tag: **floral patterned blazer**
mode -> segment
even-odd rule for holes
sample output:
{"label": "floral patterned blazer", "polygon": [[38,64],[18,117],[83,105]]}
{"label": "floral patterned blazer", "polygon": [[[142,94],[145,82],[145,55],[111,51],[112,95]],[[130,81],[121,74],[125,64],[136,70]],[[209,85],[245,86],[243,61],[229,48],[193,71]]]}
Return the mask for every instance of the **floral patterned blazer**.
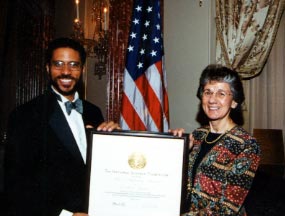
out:
{"label": "floral patterned blazer", "polygon": [[221,139],[216,142],[211,150],[206,155],[198,166],[197,168],[195,177],[192,184],[193,165],[201,148],[201,145],[210,128],[201,128],[197,129],[193,132],[194,144],[189,156],[188,181],[188,199],[190,203],[190,208],[188,213],[186,213],[187,216],[198,215],[246,215],[243,203],[251,187],[260,159],[260,147],[255,138],[254,138],[241,127],[236,126],[225,134]]}

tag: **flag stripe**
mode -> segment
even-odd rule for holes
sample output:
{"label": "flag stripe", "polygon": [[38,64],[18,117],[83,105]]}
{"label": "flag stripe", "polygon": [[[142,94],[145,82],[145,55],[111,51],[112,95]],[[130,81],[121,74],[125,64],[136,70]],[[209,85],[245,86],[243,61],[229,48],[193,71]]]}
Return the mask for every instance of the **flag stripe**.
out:
{"label": "flag stripe", "polygon": [[136,110],[134,110],[132,105],[128,98],[125,94],[123,94],[123,98],[124,106],[126,106],[126,110],[125,108],[123,113],[122,111],[123,120],[123,124],[122,122],[121,127],[125,129],[140,130],[146,130],[146,128],[144,124],[141,120],[139,114],[138,116]]}
{"label": "flag stripe", "polygon": [[156,127],[160,129],[163,127],[163,115],[161,115],[163,112],[161,105],[162,93],[160,78],[160,74],[155,65],[153,65],[149,68],[148,68],[144,75],[137,79],[136,83],[138,87],[143,95],[145,103],[147,106],[152,119],[155,123]]}
{"label": "flag stripe", "polygon": [[162,58],[162,61],[155,64],[157,68],[160,73],[161,78],[159,78],[163,81],[162,84],[162,88],[163,90],[161,98],[163,98],[163,101],[161,103],[163,106],[163,111],[164,125],[167,125],[168,128],[169,124],[168,126],[169,120],[169,105],[167,89],[166,74],[164,69],[163,71],[163,66],[164,58]]}
{"label": "flag stripe", "polygon": [[147,72],[146,73],[142,75],[135,81],[138,88],[142,94],[144,101],[148,109],[149,115],[151,116],[146,116],[145,123],[147,127],[148,127],[150,123],[154,123],[157,128],[160,128],[161,122],[160,124],[161,110],[161,106],[152,88],[152,86],[150,86],[146,76]]}
{"label": "flag stripe", "polygon": [[[125,86],[125,91],[124,91],[122,104],[124,104],[124,109],[122,109],[122,113],[121,114],[124,119],[131,130],[146,130],[148,125],[154,128],[156,127],[156,126],[152,120],[153,119],[148,119],[149,113],[149,112],[142,95],[136,84],[130,76],[128,72],[125,69],[125,74],[124,81],[129,84]],[[121,123],[121,127],[124,129],[128,129],[127,128],[123,128]]]}

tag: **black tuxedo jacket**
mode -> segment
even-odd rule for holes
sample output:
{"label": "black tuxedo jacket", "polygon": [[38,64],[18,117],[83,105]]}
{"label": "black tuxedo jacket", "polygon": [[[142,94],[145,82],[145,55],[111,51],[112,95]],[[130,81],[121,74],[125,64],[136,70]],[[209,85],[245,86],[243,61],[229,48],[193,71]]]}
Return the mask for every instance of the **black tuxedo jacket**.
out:
{"label": "black tuxedo jacket", "polygon": [[[72,212],[86,212],[87,184],[88,180],[87,173],[87,169],[82,158],[74,137],[54,94],[50,91],[46,91],[48,92],[17,108],[11,115],[8,127],[8,142],[5,152],[5,188],[8,204],[8,215],[32,215],[42,216],[40,215],[52,216],[59,215],[63,208]],[[101,123],[104,121],[101,111],[98,107],[86,101],[83,101],[83,119],[85,126],[90,125],[96,128]]]}

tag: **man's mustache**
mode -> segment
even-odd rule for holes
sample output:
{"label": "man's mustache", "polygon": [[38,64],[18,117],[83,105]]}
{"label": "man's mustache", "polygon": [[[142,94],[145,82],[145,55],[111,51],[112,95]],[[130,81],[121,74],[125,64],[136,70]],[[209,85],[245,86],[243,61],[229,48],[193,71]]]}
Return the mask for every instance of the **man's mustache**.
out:
{"label": "man's mustache", "polygon": [[76,80],[73,76],[69,75],[59,75],[61,76],[57,76],[56,79],[69,79]]}

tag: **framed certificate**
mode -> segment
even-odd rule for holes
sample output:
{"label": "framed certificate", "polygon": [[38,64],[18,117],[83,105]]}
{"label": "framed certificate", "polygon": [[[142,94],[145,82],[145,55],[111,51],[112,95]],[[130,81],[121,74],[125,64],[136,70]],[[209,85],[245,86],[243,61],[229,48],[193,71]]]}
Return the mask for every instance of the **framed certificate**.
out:
{"label": "framed certificate", "polygon": [[98,132],[92,129],[87,159],[90,173],[88,204],[88,214],[96,216],[179,216],[183,205],[184,197],[186,170],[186,154],[187,150],[186,137],[178,137],[167,134],[128,131],[110,132]]}

